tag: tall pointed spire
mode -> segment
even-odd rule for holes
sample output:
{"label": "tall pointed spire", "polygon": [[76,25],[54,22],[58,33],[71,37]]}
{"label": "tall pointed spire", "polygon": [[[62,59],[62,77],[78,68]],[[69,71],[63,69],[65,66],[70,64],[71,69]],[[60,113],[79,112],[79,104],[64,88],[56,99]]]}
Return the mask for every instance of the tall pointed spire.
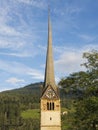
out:
{"label": "tall pointed spire", "polygon": [[49,12],[48,17],[48,43],[47,52],[46,63],[45,76],[45,87],[49,84],[53,86],[55,86],[55,82],[54,71],[53,55],[52,48],[52,30],[51,26],[50,13],[50,8],[49,10],[48,14]]}

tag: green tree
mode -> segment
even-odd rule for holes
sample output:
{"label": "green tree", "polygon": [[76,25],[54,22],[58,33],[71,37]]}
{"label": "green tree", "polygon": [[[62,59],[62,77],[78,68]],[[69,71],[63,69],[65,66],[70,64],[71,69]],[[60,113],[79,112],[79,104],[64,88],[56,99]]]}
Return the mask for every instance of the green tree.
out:
{"label": "green tree", "polygon": [[83,58],[84,58],[88,61],[84,63],[81,65],[83,65],[89,70],[87,71],[97,70],[98,72],[98,51],[97,50],[93,50],[90,52],[86,52],[83,54]]}
{"label": "green tree", "polygon": [[66,88],[68,93],[73,92],[73,95],[75,95],[75,108],[74,119],[72,120],[73,124],[73,130],[98,130],[98,51],[96,51],[92,50],[94,51],[84,53],[82,57],[86,59],[86,62],[81,65],[84,65],[87,69],[87,71],[85,72],[79,72],[71,74],[70,76],[65,79],[62,79],[59,83],[63,88],[66,92]]}

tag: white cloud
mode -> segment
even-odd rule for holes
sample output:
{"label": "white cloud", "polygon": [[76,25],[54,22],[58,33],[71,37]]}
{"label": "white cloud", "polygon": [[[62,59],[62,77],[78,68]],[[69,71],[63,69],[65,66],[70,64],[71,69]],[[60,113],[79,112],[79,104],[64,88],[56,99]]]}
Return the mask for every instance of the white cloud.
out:
{"label": "white cloud", "polygon": [[5,81],[14,85],[21,83],[24,83],[26,81],[23,79],[19,79],[15,77],[12,77],[8,79]]}
{"label": "white cloud", "polygon": [[32,34],[30,34],[31,29],[28,24],[30,23],[24,19],[23,13],[21,13],[21,10],[19,4],[16,3],[18,2],[14,2],[17,0],[13,0],[7,1],[6,0],[3,2],[1,2],[0,9],[0,35],[3,36],[12,38],[13,37],[19,37],[23,38],[24,35],[26,37]]}
{"label": "white cloud", "polygon": [[4,39],[0,38],[0,48],[4,48],[2,49],[6,48],[5,49],[7,48],[15,50],[20,48],[24,47],[26,43],[24,42],[20,42],[16,41],[13,39]]}
{"label": "white cloud", "polygon": [[97,38],[95,36],[91,36],[86,34],[79,34],[79,37],[83,40],[87,42],[91,42]]}
{"label": "white cloud", "polygon": [[66,0],[66,3],[64,4],[64,8],[58,8],[60,9],[54,8],[53,12],[56,14],[59,14],[63,16],[65,15],[68,16],[72,16],[73,14],[77,14],[76,15],[80,13],[83,9],[75,5],[68,4]]}
{"label": "white cloud", "polygon": [[5,61],[0,60],[0,70],[3,71],[4,71],[10,74],[15,75],[19,75],[20,76],[21,74],[23,77],[25,73],[25,76],[29,76],[28,79],[30,77],[34,79],[38,79],[42,80],[43,79],[43,75],[42,72],[36,69],[33,69],[23,64],[17,62],[13,62]]}
{"label": "white cloud", "polygon": [[0,34],[3,35],[16,36],[20,36],[22,34],[14,29],[16,28],[13,28],[4,24],[3,24],[1,25],[0,26]]}
{"label": "white cloud", "polygon": [[0,52],[0,55],[12,56],[17,57],[23,58],[26,57],[31,57],[35,55],[31,55],[31,54],[27,52],[23,52],[19,53],[20,52],[16,53],[6,53]]}
{"label": "white cloud", "polygon": [[0,35],[14,36],[18,36],[22,34],[19,32],[14,28],[8,25],[8,22],[12,19],[9,14],[10,11],[11,13],[11,7],[6,3],[2,8],[0,5]]}
{"label": "white cloud", "polygon": [[[19,57],[20,58],[25,58],[29,57],[27,58],[32,57],[33,58],[35,56],[39,53],[37,48],[35,48],[31,46],[31,48],[26,47],[28,48],[24,47],[24,49],[20,48],[18,49],[14,48],[11,50],[8,51],[10,52],[5,52],[1,51],[0,54],[1,55],[9,56],[17,58]],[[12,50],[15,49],[17,50]],[[32,50],[31,51],[31,49],[32,49]]]}
{"label": "white cloud", "polygon": [[16,0],[16,1],[28,4],[31,4],[31,0]]}
{"label": "white cloud", "polygon": [[[1,55],[6,55],[18,57],[33,57],[39,53],[37,49],[38,48],[32,45],[38,40],[35,39],[39,39],[40,36],[37,36],[35,32],[31,30],[35,28],[35,26],[31,26],[34,27],[31,29],[30,25],[29,27],[29,22],[27,22],[24,18],[23,14],[21,13],[20,12],[20,8],[17,6],[20,4],[17,4],[13,3],[17,0],[12,1],[10,0],[9,3],[6,1],[5,0],[3,5],[2,3],[0,6],[0,48],[1,50],[2,48],[4,52],[2,52],[2,50],[0,52]],[[26,0],[29,2],[31,1]],[[18,27],[17,25],[18,23]],[[31,38],[31,42],[30,40]]]}
{"label": "white cloud", "polygon": [[15,0],[18,2],[26,4],[31,5],[38,8],[45,9],[47,5],[47,4],[46,0]]}
{"label": "white cloud", "polygon": [[2,22],[2,24],[5,24],[8,22],[6,21],[10,19],[10,17],[8,15],[8,13],[10,9],[9,10],[9,6],[10,5],[6,4],[6,1],[5,4],[2,5],[1,3],[0,8],[0,26]]}
{"label": "white cloud", "polygon": [[44,80],[44,76],[41,72],[40,74],[38,71],[31,70],[33,71],[27,73],[32,76],[33,79]]}
{"label": "white cloud", "polygon": [[[1,52],[0,50],[0,55],[4,55],[18,57],[22,58],[25,57],[23,58],[28,57],[33,57],[37,55],[38,53],[39,55],[39,50],[38,52],[39,49],[31,43],[29,41],[28,45],[27,42],[23,40],[13,39],[2,39],[1,37],[0,42],[0,46]],[[3,52],[2,50],[3,48]],[[5,49],[5,53],[4,51]],[[7,53],[6,51],[7,49]]]}
{"label": "white cloud", "polygon": [[55,60],[55,68],[56,74],[60,76],[64,75],[68,75],[74,72],[83,71],[87,70],[85,68],[80,65],[85,62],[85,59],[82,58],[83,53],[86,52],[91,51],[93,49],[97,49],[98,51],[98,45],[87,45],[80,49],[76,48],[70,49],[65,47],[64,49],[64,47],[61,49],[60,47],[56,47],[60,50],[62,50],[62,53],[60,51],[58,59]]}
{"label": "white cloud", "polygon": [[62,54],[61,55],[58,60],[55,61],[55,66],[57,71],[59,71],[59,73],[63,73],[64,74],[65,72],[65,76],[67,73],[67,75],[73,72],[81,70],[80,64],[81,64],[83,60],[82,57],[82,52],[76,51],[77,52],[73,52],[69,51],[71,52],[66,52]]}

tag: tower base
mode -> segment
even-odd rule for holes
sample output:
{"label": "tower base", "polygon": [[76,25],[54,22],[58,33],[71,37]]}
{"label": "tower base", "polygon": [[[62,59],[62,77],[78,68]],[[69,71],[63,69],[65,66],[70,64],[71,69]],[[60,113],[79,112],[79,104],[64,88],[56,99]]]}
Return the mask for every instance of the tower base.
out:
{"label": "tower base", "polygon": [[41,129],[39,130],[61,130],[61,129],[60,125],[59,127],[54,126],[56,127],[48,126],[50,127],[46,126],[48,127],[41,127]]}

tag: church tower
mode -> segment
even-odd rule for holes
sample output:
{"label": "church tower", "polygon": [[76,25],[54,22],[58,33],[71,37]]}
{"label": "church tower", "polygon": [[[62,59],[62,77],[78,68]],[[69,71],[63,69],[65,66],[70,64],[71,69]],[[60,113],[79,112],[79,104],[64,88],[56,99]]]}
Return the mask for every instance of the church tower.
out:
{"label": "church tower", "polygon": [[50,15],[49,13],[48,20],[48,43],[47,52],[46,63],[45,74],[45,78],[42,92],[40,104],[41,118],[40,126],[40,130],[61,130],[61,112],[60,99],[59,95],[58,88],[55,83],[54,68],[53,58],[52,47],[52,33],[51,24]]}

